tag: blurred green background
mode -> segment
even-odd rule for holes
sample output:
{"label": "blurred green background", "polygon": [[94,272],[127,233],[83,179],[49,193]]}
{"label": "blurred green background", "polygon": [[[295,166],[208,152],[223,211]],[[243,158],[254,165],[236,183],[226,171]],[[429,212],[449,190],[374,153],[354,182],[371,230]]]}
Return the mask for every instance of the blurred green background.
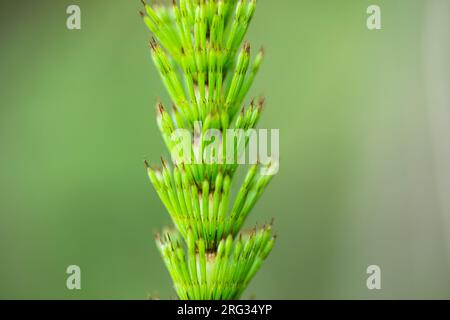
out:
{"label": "blurred green background", "polygon": [[[278,243],[244,295],[261,299],[450,298],[450,77],[450,2],[446,0],[344,0],[338,1],[260,0],[247,38],[255,48],[263,44],[268,56],[250,94],[266,94],[268,104],[259,127],[280,129],[281,170],[251,214],[247,226],[274,218]],[[165,149],[155,124],[154,105],[157,97],[168,98],[151,60],[147,44],[150,34],[138,16],[139,1],[51,1],[1,1],[0,28],[0,298],[117,299],[144,299],[157,292],[163,298],[174,297],[170,279],[153,242],[152,233],[171,222],[144,172],[142,159],[157,161]],[[369,31],[366,27],[366,8],[377,3],[382,10],[382,31]],[[66,267],[72,264],[81,266],[83,290],[66,290]],[[81,6],[82,30],[69,31],[66,27],[66,7],[72,3]],[[382,267],[382,290],[366,289],[366,267],[373,264]]]}

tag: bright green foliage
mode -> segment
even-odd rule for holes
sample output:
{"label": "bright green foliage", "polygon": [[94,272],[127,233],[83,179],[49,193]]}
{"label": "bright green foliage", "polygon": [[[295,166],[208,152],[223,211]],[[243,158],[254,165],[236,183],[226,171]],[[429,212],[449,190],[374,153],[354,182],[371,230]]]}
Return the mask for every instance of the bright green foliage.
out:
{"label": "bright green foliage", "polygon": [[271,227],[267,225],[261,229],[253,231],[249,234],[241,235],[234,243],[231,235],[221,240],[218,244],[217,250],[213,252],[206,251],[204,239],[195,240],[192,232],[188,230],[187,239],[187,255],[181,243],[181,240],[166,233],[163,238],[157,237],[156,241],[174,283],[176,291],[181,299],[236,299],[247,286],[271,250],[275,241],[271,234]]}
{"label": "bright green foliage", "polygon": [[163,159],[163,169],[157,169],[146,166],[151,181],[170,214],[175,225],[185,239],[190,229],[193,233],[194,239],[203,238],[206,242],[206,248],[213,251],[221,239],[229,234],[234,236],[238,233],[248,214],[262,193],[272,176],[258,174],[258,165],[253,165],[248,172],[232,207],[228,208],[230,200],[231,177],[219,171],[216,177],[215,183],[211,184],[206,179],[199,186],[194,180],[188,171],[185,171],[184,166],[175,166],[173,170],[168,165]]}
{"label": "bright green foliage", "polygon": [[[251,166],[235,198],[231,196],[231,186],[238,164],[236,160],[244,154],[250,137],[246,135],[227,141],[225,129],[254,129],[258,121],[264,104],[263,98],[257,102],[251,101],[247,108],[241,107],[263,60],[262,49],[252,61],[249,43],[242,43],[256,7],[256,0],[180,0],[178,4],[174,1],[172,6],[155,5],[151,6],[144,3],[145,13],[141,12],[142,18],[155,37],[150,43],[153,60],[173,103],[170,114],[163,106],[161,102],[157,103],[157,123],[165,143],[172,155],[173,168],[163,159],[161,167],[145,165],[151,181],[176,226],[177,231],[167,231],[157,237],[157,243],[174,282],[178,296],[182,299],[234,299],[238,298],[271,250],[274,242],[269,225],[248,234],[238,235],[246,218],[271,179],[272,175],[262,174],[277,164],[262,166],[258,164]],[[178,154],[174,151],[179,143],[175,135],[177,129],[187,130],[192,136],[190,154]],[[211,140],[204,135],[210,128],[220,132],[220,154],[209,154],[208,144]],[[233,150],[233,162],[226,158],[228,148]],[[181,237],[187,245],[184,249]]]}

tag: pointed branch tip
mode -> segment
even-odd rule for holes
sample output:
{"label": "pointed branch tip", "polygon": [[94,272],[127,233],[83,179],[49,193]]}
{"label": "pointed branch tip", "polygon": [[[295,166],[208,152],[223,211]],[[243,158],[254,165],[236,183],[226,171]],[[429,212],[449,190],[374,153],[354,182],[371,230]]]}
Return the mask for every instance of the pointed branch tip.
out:
{"label": "pointed branch tip", "polygon": [[245,42],[243,47],[244,51],[248,54],[250,53],[250,44],[249,42]]}

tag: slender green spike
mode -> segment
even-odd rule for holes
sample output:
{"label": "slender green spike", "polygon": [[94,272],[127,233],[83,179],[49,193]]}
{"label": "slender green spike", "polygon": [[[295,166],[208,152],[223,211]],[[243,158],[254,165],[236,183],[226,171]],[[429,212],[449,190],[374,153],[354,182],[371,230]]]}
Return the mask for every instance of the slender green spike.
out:
{"label": "slender green spike", "polygon": [[155,188],[159,189],[160,187],[159,180],[158,180],[154,171],[150,166],[147,161],[144,161],[145,167],[146,167],[149,178],[151,181]]}
{"label": "slender green spike", "polygon": [[236,213],[236,217],[233,219],[237,222],[233,225],[233,233],[237,233],[238,232],[248,213],[255,203],[257,199],[258,193],[254,190],[250,190],[247,194],[243,204],[239,207],[243,208],[240,211]]}
{"label": "slender green spike", "polygon": [[236,106],[235,104],[237,101],[239,93],[243,84],[249,63],[250,59],[250,45],[247,43],[245,43],[239,55],[234,75],[230,85],[225,103],[225,107],[230,109],[231,116],[233,117],[236,112],[239,105]]}
{"label": "slender green spike", "polygon": [[199,237],[204,235],[203,234],[202,225],[202,220],[200,207],[199,196],[197,187],[194,183],[191,187],[192,201],[192,205],[194,213],[193,215],[194,217],[194,221],[196,221],[197,225],[197,229],[199,233]]}
{"label": "slender green spike", "polygon": [[[217,74],[217,55],[216,51],[212,48],[210,48],[208,58],[208,66],[209,64],[208,73],[208,102],[210,105],[213,103],[214,99],[216,80]],[[210,106],[208,109],[212,109]]]}
{"label": "slender green spike", "polygon": [[223,185],[223,189],[221,201],[219,208],[218,218],[217,219],[219,223],[219,227],[217,233],[217,238],[219,239],[221,238],[224,231],[226,214],[227,214],[228,205],[229,201],[228,202],[231,186],[231,179],[229,175],[228,175],[224,177]]}
{"label": "slender green spike", "polygon": [[[189,214],[186,203],[185,195],[183,191],[182,183],[181,179],[181,175],[179,171],[178,167],[175,167],[174,172],[174,176],[177,196],[179,203],[182,215],[184,219],[188,219],[189,218]],[[191,201],[190,200],[189,197],[187,200]]]}
{"label": "slender green spike", "polygon": [[236,119],[234,127],[236,129],[240,129],[244,127],[244,126],[245,108],[242,108],[241,111]]}
{"label": "slender green spike", "polygon": [[209,237],[208,238],[210,220],[209,219],[209,182],[206,180],[204,180],[202,186],[202,217],[204,233],[203,234],[205,239],[208,243],[206,244],[209,244]]}
{"label": "slender green spike", "polygon": [[206,258],[205,243],[203,239],[199,239],[198,244],[198,248],[199,252],[198,253],[199,265],[201,277],[201,281],[202,285],[205,285],[207,281],[206,270]]}
{"label": "slender green spike", "polygon": [[148,16],[157,24],[161,24],[162,22],[159,17],[158,17],[154,11],[151,6],[147,5],[145,1],[143,0],[141,0],[141,1],[144,6]]}
{"label": "slender green spike", "polygon": [[261,257],[264,259],[266,259],[268,255],[271,251],[274,245],[276,239],[275,235],[273,238],[268,241],[262,252]]}
{"label": "slender green spike", "polygon": [[228,260],[230,257],[231,252],[233,243],[233,239],[231,235],[229,235],[226,240],[225,249],[225,255]]}
{"label": "slender green spike", "polygon": [[265,49],[261,48],[254,60],[252,65],[251,70],[240,91],[238,95],[238,99],[239,103],[242,103],[249,90],[252,85],[257,74],[261,66],[262,62],[264,58],[264,50]]}
{"label": "slender green spike", "polygon": [[193,233],[192,230],[188,230],[188,251],[189,269],[196,300],[201,298],[200,290],[199,288],[201,283],[199,282],[198,277],[197,264],[196,260],[195,243],[195,238]]}
{"label": "slender green spike", "polygon": [[188,285],[192,284],[191,283],[190,276],[187,268],[186,267],[186,259],[184,251],[182,248],[178,247],[176,250],[176,258],[178,259],[177,263],[181,272],[183,278],[183,282]]}
{"label": "slender green spike", "polygon": [[220,199],[222,188],[223,178],[223,174],[220,172],[217,176],[214,186],[215,188],[214,192],[213,211],[214,215],[213,219],[216,220],[218,216],[218,211],[220,203]]}

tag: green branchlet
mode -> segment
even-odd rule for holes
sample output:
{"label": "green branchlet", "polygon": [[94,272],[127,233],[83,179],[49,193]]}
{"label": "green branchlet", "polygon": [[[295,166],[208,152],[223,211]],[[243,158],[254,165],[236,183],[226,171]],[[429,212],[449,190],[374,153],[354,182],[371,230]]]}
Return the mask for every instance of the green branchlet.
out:
{"label": "green branchlet", "polygon": [[[204,122],[209,115],[216,114],[220,117],[226,113],[230,120],[234,118],[250,87],[262,61],[263,55],[262,49],[254,60],[249,73],[250,57],[250,46],[247,42],[239,50],[255,9],[256,1],[210,0],[193,1],[181,0],[180,5],[174,4],[171,10],[163,6],[152,7],[144,3],[146,14],[141,12],[144,21],[158,41],[152,40],[150,44],[153,60],[158,70],[172,100],[177,106],[187,122],[187,126],[192,128],[195,121]],[[177,73],[177,67],[182,70],[183,76],[179,77]],[[238,51],[237,63],[235,56]],[[160,42],[165,50],[161,49]],[[233,17],[233,7],[235,12]]]}
{"label": "green branchlet", "polygon": [[215,251],[207,251],[205,242],[202,238],[196,239],[192,230],[188,229],[186,237],[187,251],[183,246],[181,239],[173,232],[165,231],[162,236],[158,234],[156,238],[156,242],[169,272],[174,281],[175,289],[181,299],[209,299],[222,300],[238,298],[260,267],[262,263],[273,247],[275,239],[271,233],[271,225],[266,225],[259,229],[255,229],[249,233],[240,235],[234,238],[230,235],[220,240]]}
{"label": "green branchlet", "polygon": [[166,207],[175,225],[183,237],[186,238],[188,230],[192,231],[195,240],[201,238],[205,241],[205,245],[208,250],[213,250],[224,236],[230,235],[234,236],[238,233],[250,211],[272,178],[272,175],[261,175],[261,169],[258,165],[254,165],[250,168],[229,212],[231,184],[231,177],[219,171],[213,184],[205,179],[199,186],[195,181],[189,171],[185,170],[185,166],[175,166],[172,170],[165,160],[162,160],[163,164],[161,168],[153,168],[146,164],[149,177],[159,196]]}

